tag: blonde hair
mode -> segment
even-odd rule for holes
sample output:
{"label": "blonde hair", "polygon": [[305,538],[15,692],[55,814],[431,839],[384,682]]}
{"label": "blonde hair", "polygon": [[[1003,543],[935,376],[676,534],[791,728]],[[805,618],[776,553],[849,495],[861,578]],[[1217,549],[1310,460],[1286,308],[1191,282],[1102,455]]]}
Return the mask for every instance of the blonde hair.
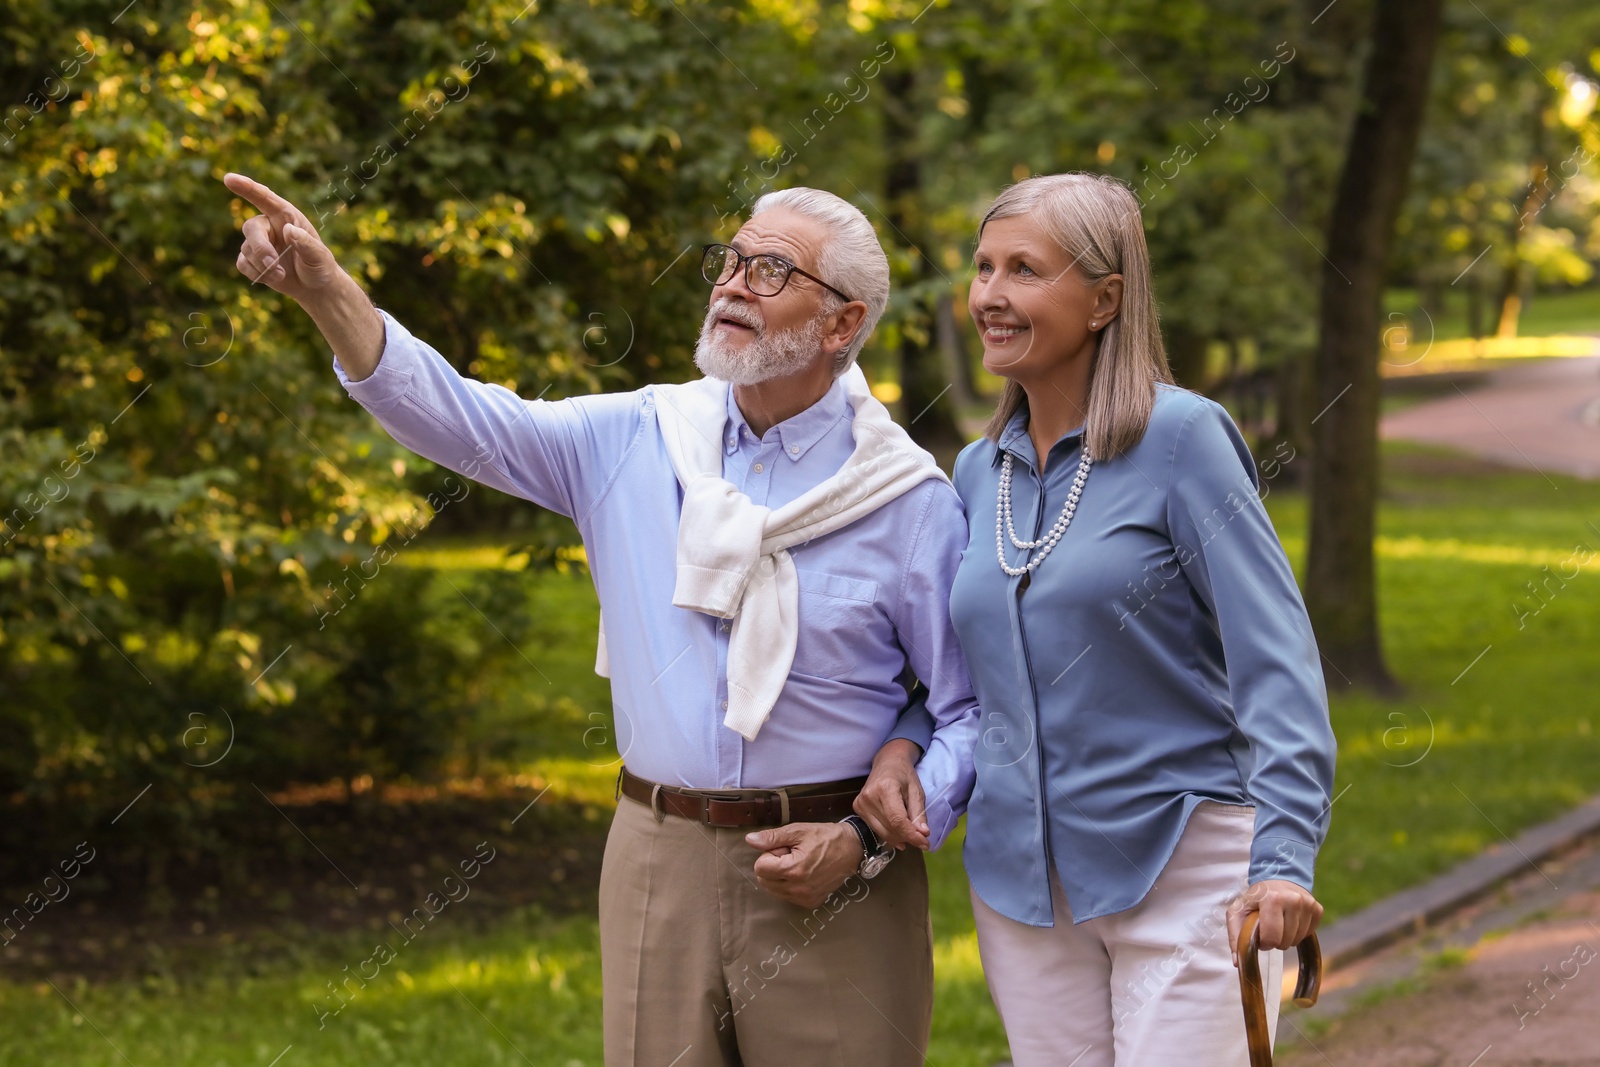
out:
{"label": "blonde hair", "polygon": [[[1100,333],[1090,377],[1086,433],[1089,450],[1096,460],[1110,459],[1135,445],[1145,433],[1154,403],[1157,383],[1173,383],[1160,332],[1149,259],[1138,201],[1128,187],[1110,176],[1076,172],[1028,178],[1004,189],[985,214],[978,235],[991,220],[1032,215],[1041,233],[1070,257],[1078,274],[1092,283],[1114,273],[1123,275],[1121,308]],[[1026,393],[1016,381],[1008,381],[997,409],[985,429],[985,437],[996,442],[1013,416],[1026,402]]]}

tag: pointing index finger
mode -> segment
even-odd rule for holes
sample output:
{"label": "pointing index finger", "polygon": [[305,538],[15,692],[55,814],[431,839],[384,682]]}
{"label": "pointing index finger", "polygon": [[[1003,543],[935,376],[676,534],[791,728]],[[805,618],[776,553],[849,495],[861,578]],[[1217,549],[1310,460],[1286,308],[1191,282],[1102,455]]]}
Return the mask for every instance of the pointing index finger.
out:
{"label": "pointing index finger", "polygon": [[223,177],[224,184],[230,191],[244,199],[264,213],[271,215],[292,218],[298,214],[291,204],[266,186],[242,174],[230,172]]}

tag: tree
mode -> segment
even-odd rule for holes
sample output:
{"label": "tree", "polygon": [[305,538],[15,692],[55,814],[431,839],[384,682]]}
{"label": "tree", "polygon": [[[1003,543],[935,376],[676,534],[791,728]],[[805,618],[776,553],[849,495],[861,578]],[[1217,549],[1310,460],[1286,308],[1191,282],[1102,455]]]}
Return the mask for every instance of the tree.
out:
{"label": "tree", "polygon": [[922,218],[926,203],[923,186],[923,162],[920,146],[916,143],[915,74],[911,68],[904,67],[884,73],[884,140],[887,159],[886,178],[887,215],[891,228],[912,246],[906,252],[911,260],[905,279],[912,290],[909,301],[914,311],[899,323],[899,363],[902,398],[901,417],[914,439],[949,465],[966,441],[957,425],[949,395],[955,383],[946,379],[936,342],[935,301],[927,292],[933,282],[929,259],[931,252]]}
{"label": "tree", "polygon": [[[1336,13],[1312,27],[1298,5],[1236,0],[1203,5],[1173,2],[1127,4],[1087,0],[1077,6],[965,4],[931,10],[917,25],[923,84],[941,87],[926,109],[922,185],[942,261],[960,265],[970,254],[975,216],[1004,184],[1032,174],[1079,170],[1107,172],[1129,183],[1141,203],[1170,360],[1181,383],[1199,389],[1219,385],[1207,371],[1208,353],[1226,345],[1239,359],[1240,379],[1258,401],[1272,395],[1270,376],[1280,376],[1273,433],[1306,452],[1295,425],[1314,336],[1315,268],[1321,261],[1302,233],[1322,226],[1339,161],[1335,130],[1352,94],[1349,54],[1363,34]],[[1297,480],[1306,463],[1282,466],[1284,481]]]}
{"label": "tree", "polygon": [[1381,309],[1389,252],[1419,139],[1442,16],[1443,0],[1416,0],[1412,3],[1376,3],[1362,90],[1332,208],[1321,286],[1315,380],[1318,415],[1314,418],[1307,604],[1324,658],[1340,681],[1387,693],[1397,688],[1384,660],[1378,631],[1373,545],[1378,477],[1377,426],[1379,399],[1378,350]]}
{"label": "tree", "polygon": [[[523,0],[484,0],[429,13],[399,2],[323,4],[317,24],[272,4],[148,1],[125,10],[20,0],[0,19],[0,81],[25,102],[0,113],[0,724],[11,741],[0,754],[0,787],[87,823],[114,814],[147,782],[170,800],[196,785],[190,712],[237,723],[239,742],[206,784],[438,773],[458,742],[474,689],[519,653],[482,622],[481,605],[514,640],[532,612],[472,586],[416,611],[428,583],[387,563],[433,520],[492,494],[406,454],[343,394],[309,319],[235,273],[240,213],[218,180],[229,169],[259,174],[299,200],[369,291],[470,374],[550,398],[687,375],[706,288],[684,246],[715,227],[719,202],[763,104],[741,72],[787,46],[770,22],[722,5],[598,1],[533,11]],[[168,817],[180,803],[143,804],[128,819]]]}
{"label": "tree", "polygon": [[[1391,256],[1391,282],[1417,287],[1419,312],[1409,319],[1408,353],[1386,356],[1394,364],[1416,360],[1452,311],[1445,296],[1465,291],[1468,333],[1515,335],[1522,302],[1534,284],[1580,284],[1592,277],[1594,252],[1584,248],[1584,234],[1593,213],[1586,204],[1596,154],[1583,147],[1593,136],[1594,75],[1581,73],[1583,42],[1592,39],[1599,22],[1591,4],[1554,0],[1529,19],[1527,9],[1504,2],[1481,0],[1482,13],[1468,8],[1445,24],[1423,136]],[[1408,316],[1398,307],[1386,317],[1386,334]]]}

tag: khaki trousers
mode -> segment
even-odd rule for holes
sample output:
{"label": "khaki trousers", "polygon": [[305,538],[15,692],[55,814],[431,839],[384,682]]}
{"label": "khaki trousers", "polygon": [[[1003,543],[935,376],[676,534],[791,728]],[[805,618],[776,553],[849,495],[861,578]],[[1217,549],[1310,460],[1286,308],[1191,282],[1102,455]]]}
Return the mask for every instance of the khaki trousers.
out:
{"label": "khaki trousers", "polygon": [[[1226,927],[1226,903],[1244,888],[1254,827],[1254,808],[1206,800],[1191,815],[1174,853],[1144,900],[1131,909],[1075,925],[1057,877],[1051,873],[1055,926],[1031,927],[998,914],[973,893],[973,907],[985,977],[1007,1033],[1015,1067],[1242,1067],[1249,1062],[1237,970],[1233,969]],[[1259,953],[1270,1032],[1275,1036],[1284,952]]]}
{"label": "khaki trousers", "polygon": [[932,1023],[932,942],[923,854],[911,848],[899,853],[883,872],[869,882],[853,876],[820,907],[808,910],[783,902],[759,887],[752,871],[758,852],[743,841],[748,829],[716,828],[667,814],[659,822],[647,805],[622,797],[608,837],[599,889],[606,1067],[921,1067]]}

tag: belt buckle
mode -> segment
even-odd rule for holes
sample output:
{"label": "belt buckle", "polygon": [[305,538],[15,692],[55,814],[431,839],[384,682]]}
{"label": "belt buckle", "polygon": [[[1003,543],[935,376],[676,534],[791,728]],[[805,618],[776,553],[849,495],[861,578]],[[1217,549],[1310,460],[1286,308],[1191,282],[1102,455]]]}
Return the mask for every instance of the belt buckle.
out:
{"label": "belt buckle", "polygon": [[741,824],[734,822],[721,822],[713,817],[712,804],[737,803],[735,799],[703,795],[699,797],[700,803],[700,818],[705,824],[714,828],[735,828]]}

